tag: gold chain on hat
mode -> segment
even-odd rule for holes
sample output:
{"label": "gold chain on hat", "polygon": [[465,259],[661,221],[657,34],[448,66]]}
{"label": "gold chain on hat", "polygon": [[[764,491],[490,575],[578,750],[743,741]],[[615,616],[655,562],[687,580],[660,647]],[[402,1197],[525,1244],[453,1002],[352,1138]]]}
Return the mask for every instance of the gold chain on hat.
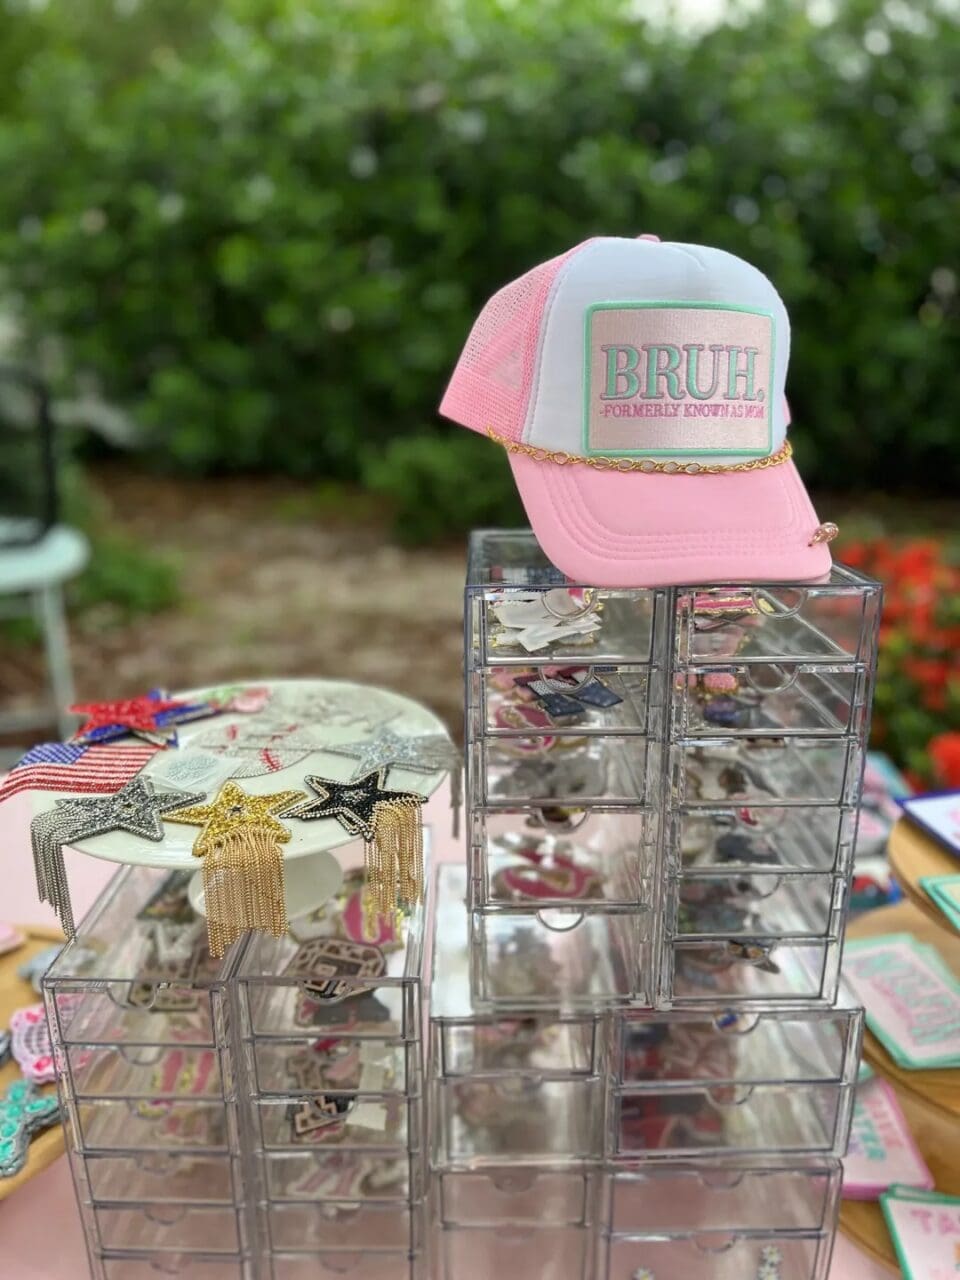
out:
{"label": "gold chain on hat", "polygon": [[525,455],[541,462],[550,462],[560,466],[582,464],[603,471],[631,472],[636,471],[647,474],[688,475],[746,472],[770,468],[788,461],[792,456],[792,447],[787,440],[774,454],[731,465],[671,462],[662,462],[649,458],[636,458],[601,456],[584,456],[532,446],[507,439],[488,427],[486,432],[492,440],[501,445],[509,452]]}

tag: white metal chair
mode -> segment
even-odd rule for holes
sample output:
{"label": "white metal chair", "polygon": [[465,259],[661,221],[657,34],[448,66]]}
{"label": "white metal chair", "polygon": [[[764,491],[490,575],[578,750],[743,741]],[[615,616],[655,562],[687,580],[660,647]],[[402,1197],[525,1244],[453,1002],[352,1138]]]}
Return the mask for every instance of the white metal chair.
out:
{"label": "white metal chair", "polygon": [[[17,545],[11,537],[9,546],[5,535],[13,530],[14,520],[0,518],[0,617],[34,616],[43,633],[51,708],[62,738],[73,732],[76,718],[66,713],[66,708],[75,700],[63,590],[64,584],[83,570],[89,559],[89,545],[83,534],[71,527],[56,524],[32,543]],[[50,719],[45,707],[34,712],[0,714],[0,732],[14,732],[32,727],[38,728]]]}
{"label": "white metal chair", "polygon": [[23,729],[39,730],[54,717],[63,738],[73,730],[73,720],[65,711],[74,698],[62,585],[81,571],[90,559],[87,540],[78,530],[57,523],[57,476],[53,421],[48,390],[44,382],[28,370],[0,363],[0,617],[17,617],[32,612],[43,634],[46,657],[48,690],[52,705],[25,714],[0,713],[0,732],[13,733]]}

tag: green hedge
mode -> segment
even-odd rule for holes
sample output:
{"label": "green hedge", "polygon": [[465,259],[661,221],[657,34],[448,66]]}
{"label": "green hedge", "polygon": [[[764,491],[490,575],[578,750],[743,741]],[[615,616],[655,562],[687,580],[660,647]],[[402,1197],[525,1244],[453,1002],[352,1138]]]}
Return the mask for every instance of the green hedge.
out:
{"label": "green hedge", "polygon": [[655,230],[665,238],[714,242],[752,259],[775,279],[793,315],[795,348],[790,383],[798,458],[812,484],[836,489],[903,486],[951,493],[960,483],[955,421],[960,389],[957,317],[960,139],[955,126],[960,27],[936,0],[772,0],[754,17],[737,12],[709,34],[685,37],[630,17],[644,6],[609,0],[169,0],[119,4],[55,0],[10,17],[0,121],[0,303],[18,314],[28,349],[51,351],[63,380],[94,376],[106,395],[132,412],[155,463],[192,472],[262,469],[369,483],[398,507],[408,537],[433,535],[511,510],[514,500],[499,451],[465,445],[435,420],[435,406],[476,310],[498,285],[591,233]]}

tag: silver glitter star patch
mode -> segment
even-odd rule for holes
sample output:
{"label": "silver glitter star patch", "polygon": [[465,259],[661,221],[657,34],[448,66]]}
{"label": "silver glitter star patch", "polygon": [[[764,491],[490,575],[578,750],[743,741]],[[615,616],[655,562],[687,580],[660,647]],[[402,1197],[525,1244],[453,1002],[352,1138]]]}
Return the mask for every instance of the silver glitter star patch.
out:
{"label": "silver glitter star patch", "polygon": [[162,841],[164,834],[162,815],[171,810],[203,801],[203,795],[175,790],[158,791],[147,777],[138,776],[113,795],[82,796],[58,799],[55,808],[35,816],[31,823],[31,838],[39,898],[53,906],[68,937],[74,937],[75,929],[63,857],[62,846],[116,830],[124,831],[136,837],[156,842]]}
{"label": "silver glitter star patch", "polygon": [[446,734],[436,734],[413,736],[400,734],[386,727],[374,737],[351,742],[325,745],[324,750],[334,754],[347,756],[358,761],[353,776],[357,778],[385,767],[395,767],[426,774],[445,772],[459,767],[459,754]]}

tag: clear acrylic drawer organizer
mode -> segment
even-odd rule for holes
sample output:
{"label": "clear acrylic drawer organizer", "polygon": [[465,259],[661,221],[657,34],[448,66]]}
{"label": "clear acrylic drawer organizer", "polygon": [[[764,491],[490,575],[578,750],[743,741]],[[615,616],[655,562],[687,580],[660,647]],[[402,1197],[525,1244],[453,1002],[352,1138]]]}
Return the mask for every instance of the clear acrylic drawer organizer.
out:
{"label": "clear acrylic drawer organizer", "polygon": [[[480,531],[471,536],[465,603],[465,654],[468,856],[473,998],[481,1005],[513,1011],[551,1007],[559,990],[566,1006],[586,1012],[617,1006],[691,1007],[717,1002],[763,1008],[783,1001],[829,1004],[836,993],[875,665],[880,586],[839,564],[824,583],[604,591],[569,582],[549,565],[529,531]],[[504,624],[511,609],[543,598],[558,591],[544,617],[572,609],[599,622],[591,632],[548,641],[539,633],[525,649],[520,630]],[[559,714],[544,714],[557,687],[567,692]],[[593,683],[592,699],[577,705],[578,692]],[[608,691],[597,703],[596,681]]]}
{"label": "clear acrylic drawer organizer", "polygon": [[200,1280],[252,1280],[255,1274],[244,1173],[233,1021],[228,985],[237,960],[237,948],[217,962],[206,951],[204,922],[193,917],[186,904],[184,875],[136,866],[119,870],[46,975],[42,985],[56,1062],[68,1150],[93,1280],[156,1280],[157,1274],[195,1275]]}
{"label": "clear acrylic drawer organizer", "polygon": [[[387,969],[371,987],[345,976],[337,999],[312,999],[300,978],[284,972],[300,943],[251,934],[217,962],[205,951],[205,925],[183,905],[184,878],[150,868],[128,867],[118,872],[45,977],[44,996],[57,1064],[67,1144],[93,1280],[157,1280],[157,1275],[207,1280],[310,1280],[358,1267],[363,1277],[419,1277],[424,1263],[424,1186],[421,1024],[422,908],[403,918],[401,944],[386,948]],[[342,1106],[346,1119],[334,1142],[294,1141],[294,1114],[324,1103]],[[297,925],[316,939],[341,935],[338,907],[329,907]],[[320,1056],[333,1075],[315,1074]],[[176,930],[191,943],[176,950]]]}

